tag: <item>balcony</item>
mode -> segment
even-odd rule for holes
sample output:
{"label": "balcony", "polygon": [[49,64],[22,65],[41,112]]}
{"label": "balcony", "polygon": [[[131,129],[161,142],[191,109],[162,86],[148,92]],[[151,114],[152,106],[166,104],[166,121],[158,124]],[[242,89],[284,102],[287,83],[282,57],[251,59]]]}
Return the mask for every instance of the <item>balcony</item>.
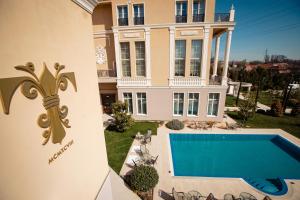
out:
{"label": "balcony", "polygon": [[144,17],[134,17],[134,25],[144,25]]}
{"label": "balcony", "polygon": [[215,16],[215,22],[229,22],[230,20],[230,13],[216,13]]}
{"label": "balcony", "polygon": [[118,21],[118,25],[121,26],[128,26],[128,18],[119,18]]}
{"label": "balcony", "polygon": [[118,79],[117,84],[119,86],[135,87],[144,86],[151,86],[151,80],[144,77],[124,77],[120,79]]}
{"label": "balcony", "polygon": [[117,75],[115,70],[97,70],[98,78],[98,82],[101,83],[111,83],[116,82],[116,79]]}
{"label": "balcony", "polygon": [[204,80],[199,77],[175,77],[171,79],[169,79],[169,86],[180,87],[193,87],[210,86],[220,86],[221,84],[221,77],[216,77],[209,80],[208,81],[208,82]]}
{"label": "balcony", "polygon": [[204,22],[204,20],[205,14],[194,14],[193,17],[193,22]]}
{"label": "balcony", "polygon": [[185,15],[176,15],[176,23],[186,23],[187,21],[187,16]]}

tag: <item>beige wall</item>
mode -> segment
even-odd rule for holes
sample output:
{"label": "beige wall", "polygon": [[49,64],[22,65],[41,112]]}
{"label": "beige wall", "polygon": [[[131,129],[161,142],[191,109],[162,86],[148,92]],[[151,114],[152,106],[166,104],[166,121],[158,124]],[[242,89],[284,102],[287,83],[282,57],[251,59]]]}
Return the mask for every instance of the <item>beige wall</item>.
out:
{"label": "beige wall", "polygon": [[[162,24],[175,23],[175,0],[161,0],[132,0],[129,5],[127,0],[116,0],[112,1],[113,17],[113,25],[116,26],[118,25],[117,20],[117,5],[128,5],[128,11],[129,25],[133,25],[133,4],[144,3],[145,13],[145,25],[156,24]],[[206,0],[206,8],[205,13],[206,11],[205,22],[213,22],[214,18],[215,4],[215,0]],[[192,22],[192,8],[193,0],[188,0],[188,22]]]}
{"label": "beige wall", "polygon": [[151,32],[151,61],[152,85],[155,86],[167,86],[168,84],[169,70],[169,51],[170,47],[169,42],[169,30],[166,28],[162,29],[152,29]]}
{"label": "beige wall", "polygon": [[[17,199],[43,200],[64,199],[95,199],[98,192],[108,172],[108,168],[105,144],[102,126],[95,60],[91,15],[70,0],[55,0],[51,1],[37,0],[11,0],[9,1],[0,1],[0,36],[1,40],[0,55],[1,65],[0,78],[5,78],[28,75],[27,73],[15,70],[14,66],[24,64],[29,61],[35,63],[35,70],[39,77],[41,73],[43,61],[47,64],[50,71],[54,73],[53,63],[58,62],[66,66],[65,72],[75,72],[78,91],[76,93],[70,83],[67,90],[59,93],[61,105],[67,105],[69,109],[68,118],[70,122],[71,128],[66,129],[66,136],[61,144],[54,144],[50,141],[44,146],[42,145],[43,139],[42,133],[43,129],[37,125],[37,119],[39,115],[45,112],[40,94],[35,100],[28,100],[18,89],[12,99],[9,115],[5,115],[0,105],[0,124],[1,128],[0,141],[0,155],[1,159],[0,174],[0,199],[12,200]],[[73,139],[74,144],[58,158],[49,165],[48,160],[66,144]]]}
{"label": "beige wall", "polygon": [[[118,94],[119,100],[123,101],[123,92],[131,92],[133,97],[133,117],[137,120],[169,120],[173,119],[186,120],[184,119],[203,121],[222,121],[223,117],[225,101],[226,92],[226,88],[222,87],[218,87],[214,88],[213,87],[209,88],[188,88],[190,89],[182,88],[127,88],[118,88]],[[208,93],[220,93],[220,97],[219,106],[218,116],[214,117],[208,117],[207,113]],[[199,116],[193,117],[187,116],[188,102],[188,93],[199,93],[199,111],[198,109]],[[173,116],[173,93],[175,92],[184,93],[184,109],[183,116]],[[136,93],[138,92],[145,92],[147,97],[147,115],[143,116],[137,114],[137,104]]]}

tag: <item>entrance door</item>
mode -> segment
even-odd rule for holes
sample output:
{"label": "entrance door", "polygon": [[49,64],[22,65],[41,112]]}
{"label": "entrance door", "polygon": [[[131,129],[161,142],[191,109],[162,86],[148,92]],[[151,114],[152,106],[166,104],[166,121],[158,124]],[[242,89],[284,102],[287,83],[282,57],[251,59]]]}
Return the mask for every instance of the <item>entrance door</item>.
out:
{"label": "entrance door", "polygon": [[116,102],[116,94],[101,94],[101,99],[103,108],[103,112],[109,114],[113,113],[112,112],[112,104]]}

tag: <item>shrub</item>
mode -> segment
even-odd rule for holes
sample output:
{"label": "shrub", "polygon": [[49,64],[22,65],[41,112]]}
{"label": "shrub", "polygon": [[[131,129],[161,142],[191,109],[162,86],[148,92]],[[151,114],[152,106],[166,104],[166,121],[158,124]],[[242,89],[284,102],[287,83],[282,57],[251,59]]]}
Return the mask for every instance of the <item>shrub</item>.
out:
{"label": "shrub", "polygon": [[130,185],[133,190],[140,192],[146,192],[155,187],[158,182],[159,178],[158,174],[155,168],[154,167],[141,165],[142,166],[135,167],[132,174],[130,176]]}
{"label": "shrub", "polygon": [[300,103],[297,103],[297,104],[293,106],[291,113],[292,116],[296,116],[300,114]]}
{"label": "shrub", "polygon": [[240,119],[242,119],[242,126],[244,126],[249,118],[253,116],[253,109],[255,112],[256,106],[255,101],[253,96],[246,96],[245,100],[240,102],[239,107],[239,109],[238,114]]}
{"label": "shrub", "polygon": [[115,118],[114,123],[112,126],[113,129],[119,132],[123,132],[131,127],[134,123],[134,121],[131,115],[127,113],[128,106],[127,103],[125,103],[118,101],[112,105],[112,112]]}
{"label": "shrub", "polygon": [[180,130],[184,128],[184,124],[180,121],[176,119],[175,119],[171,121],[169,121],[166,125],[166,127],[173,130]]}
{"label": "shrub", "polygon": [[283,108],[281,103],[280,100],[275,101],[277,102],[272,103],[271,108],[271,114],[275,117],[279,117],[283,116]]}

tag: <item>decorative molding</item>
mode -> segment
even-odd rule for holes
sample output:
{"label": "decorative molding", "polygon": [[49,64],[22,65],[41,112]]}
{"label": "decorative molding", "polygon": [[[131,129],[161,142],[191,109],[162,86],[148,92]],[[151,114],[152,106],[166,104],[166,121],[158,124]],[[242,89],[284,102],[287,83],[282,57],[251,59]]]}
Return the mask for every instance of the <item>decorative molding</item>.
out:
{"label": "decorative molding", "polygon": [[133,33],[123,33],[123,36],[126,38],[136,38],[140,37],[140,33],[135,32]]}
{"label": "decorative molding", "polygon": [[96,63],[102,65],[100,64],[105,64],[107,62],[107,58],[106,49],[104,47],[100,46],[97,46],[95,52],[96,50]]}
{"label": "decorative molding", "polygon": [[182,28],[226,28],[233,27],[237,24],[234,22],[216,22],[212,23],[206,22],[201,23],[193,24],[195,23],[180,24],[174,23],[156,24],[145,25],[133,26],[113,26],[112,29],[119,30],[139,30],[147,28],[153,29],[158,28],[167,28],[171,29]]}
{"label": "decorative molding", "polygon": [[85,10],[89,13],[92,14],[94,9],[102,0],[71,0]]}
{"label": "decorative molding", "polygon": [[181,31],[180,34],[182,36],[192,36],[197,35],[200,33],[197,31]]}
{"label": "decorative molding", "polygon": [[39,79],[34,72],[35,69],[33,63],[28,63],[25,65],[16,66],[15,69],[29,73],[32,76],[25,76],[9,78],[4,78],[0,79],[0,99],[2,102],[4,114],[9,114],[10,104],[14,94],[17,89],[21,86],[21,91],[26,98],[33,100],[38,96],[38,92],[43,98],[43,105],[47,113],[41,114],[38,118],[38,124],[41,128],[48,129],[43,132],[44,141],[43,145],[47,144],[52,135],[52,144],[60,143],[61,144],[66,134],[64,128],[70,128],[69,121],[70,120],[66,119],[68,112],[68,107],[64,105],[60,107],[60,99],[58,95],[59,90],[65,91],[68,85],[68,81],[71,82],[76,92],[77,90],[75,76],[74,72],[59,73],[66,67],[57,63],[54,66],[56,72],[54,77],[44,63],[44,69]]}

